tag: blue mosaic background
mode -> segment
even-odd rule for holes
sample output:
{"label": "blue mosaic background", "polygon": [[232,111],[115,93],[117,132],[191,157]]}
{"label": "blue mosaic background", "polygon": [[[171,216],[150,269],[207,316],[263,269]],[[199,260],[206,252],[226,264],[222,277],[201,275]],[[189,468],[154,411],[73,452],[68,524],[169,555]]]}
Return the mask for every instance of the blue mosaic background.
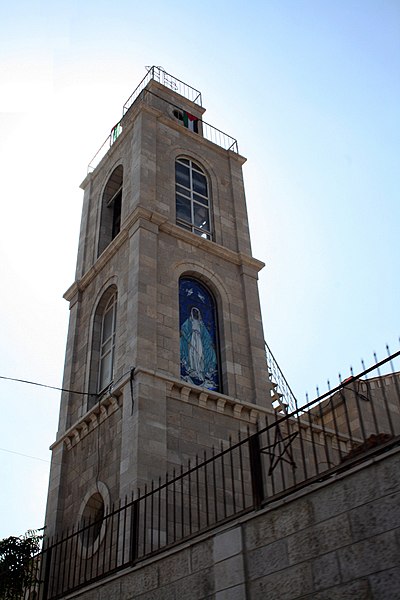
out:
{"label": "blue mosaic background", "polygon": [[181,379],[208,389],[216,391],[220,390],[218,362],[216,318],[216,312],[214,299],[206,287],[196,280],[189,278],[181,278],[179,289],[180,321],[180,353]]}

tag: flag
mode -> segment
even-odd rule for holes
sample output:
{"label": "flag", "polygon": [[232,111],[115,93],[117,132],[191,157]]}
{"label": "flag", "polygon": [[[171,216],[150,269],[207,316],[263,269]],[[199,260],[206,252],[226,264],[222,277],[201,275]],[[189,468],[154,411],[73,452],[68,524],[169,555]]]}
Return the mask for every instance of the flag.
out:
{"label": "flag", "polygon": [[185,127],[186,127],[191,131],[198,133],[198,118],[185,111],[183,111],[183,120]]}

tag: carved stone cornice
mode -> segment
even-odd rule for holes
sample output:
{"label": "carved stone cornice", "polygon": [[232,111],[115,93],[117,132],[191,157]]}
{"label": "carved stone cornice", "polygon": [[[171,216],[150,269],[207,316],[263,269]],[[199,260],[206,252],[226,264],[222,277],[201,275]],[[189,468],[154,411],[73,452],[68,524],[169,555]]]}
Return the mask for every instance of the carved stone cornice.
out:
{"label": "carved stone cornice", "polygon": [[240,400],[239,399],[192,385],[185,381],[168,376],[159,372],[146,369],[139,366],[135,368],[135,380],[137,381],[141,374],[148,376],[152,376],[162,380],[166,383],[168,396],[186,403],[193,404],[210,411],[217,412],[251,424],[256,424],[259,419],[267,415],[270,417],[274,415],[274,411],[256,404]]}
{"label": "carved stone cornice", "polygon": [[111,415],[119,409],[120,405],[118,397],[114,395],[107,394],[93,407],[71,427],[54,442],[50,447],[51,450],[60,444],[64,443],[67,449],[69,450],[95,429]]}
{"label": "carved stone cornice", "polygon": [[129,237],[130,230],[136,226],[145,226],[146,221],[158,227],[160,231],[164,232],[191,245],[191,246],[202,249],[206,252],[233,264],[240,266],[245,267],[247,271],[255,275],[266,265],[263,262],[241,252],[235,252],[214,242],[195,235],[170,222],[165,216],[155,211],[151,211],[138,205],[134,210],[124,221],[121,225],[121,231],[107,247],[93,265],[80,280],[74,282],[65,293],[64,297],[67,301],[71,301],[77,293],[84,291]]}

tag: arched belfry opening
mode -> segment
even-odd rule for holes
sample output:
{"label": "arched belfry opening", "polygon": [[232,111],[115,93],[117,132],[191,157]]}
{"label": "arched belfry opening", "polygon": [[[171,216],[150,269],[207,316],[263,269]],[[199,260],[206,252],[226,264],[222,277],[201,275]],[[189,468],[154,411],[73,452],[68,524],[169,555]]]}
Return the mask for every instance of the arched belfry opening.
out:
{"label": "arched belfry opening", "polygon": [[119,233],[121,224],[122,193],[123,185],[123,166],[119,165],[114,170],[108,180],[102,195],[100,229],[99,234],[98,257],[115,237]]}

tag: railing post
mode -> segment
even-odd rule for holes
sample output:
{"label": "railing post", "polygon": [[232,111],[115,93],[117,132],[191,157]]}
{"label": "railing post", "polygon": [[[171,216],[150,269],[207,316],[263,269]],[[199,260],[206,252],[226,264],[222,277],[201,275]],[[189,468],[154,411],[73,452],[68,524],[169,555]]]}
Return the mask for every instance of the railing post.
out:
{"label": "railing post", "polygon": [[[40,574],[40,579],[43,583],[42,592],[39,596],[40,600],[48,600],[48,594],[50,577],[50,573],[52,552],[52,547],[48,546],[47,550],[44,552],[42,552],[42,559],[44,563],[44,570],[43,581]],[[43,571],[43,566],[42,564],[40,570],[42,574]]]}
{"label": "railing post", "polygon": [[264,499],[264,489],[263,474],[261,456],[261,452],[259,434],[257,433],[250,437],[248,441],[249,445],[249,451],[250,465],[252,488],[254,508],[259,509]]}
{"label": "railing post", "polygon": [[130,535],[130,548],[129,559],[132,564],[136,561],[138,553],[139,523],[139,498],[132,502],[131,512]]}

